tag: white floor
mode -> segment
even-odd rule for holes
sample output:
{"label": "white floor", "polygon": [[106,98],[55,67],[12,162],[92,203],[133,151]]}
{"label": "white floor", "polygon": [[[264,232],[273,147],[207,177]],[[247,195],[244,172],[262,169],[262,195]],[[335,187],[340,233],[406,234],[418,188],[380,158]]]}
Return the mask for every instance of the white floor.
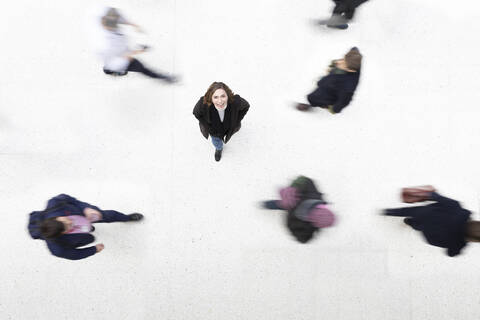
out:
{"label": "white floor", "polygon": [[[222,1],[218,0],[115,1],[111,3],[146,30],[153,50],[140,58],[150,67],[183,75],[182,85],[169,86],[133,73],[121,79],[104,75],[89,43],[88,22],[98,1],[18,0],[4,4],[0,13],[1,46],[0,109],[0,184],[2,228],[0,276],[0,319],[403,319],[477,319],[480,311],[480,245],[471,244],[457,258],[448,258],[442,249],[426,245],[419,234],[403,225],[400,219],[378,216],[380,208],[400,206],[398,190],[405,185],[432,184],[443,194],[459,200],[478,217],[480,194],[479,87],[478,2],[471,0],[456,6],[452,1],[372,0],[358,9],[356,22],[345,32],[312,26],[311,19],[327,17],[332,7],[331,1],[305,0]],[[43,241],[32,241],[26,232],[27,213],[44,208],[48,198],[63,192],[106,209],[145,213],[144,223],[98,225],[94,236],[105,245],[105,251],[82,261],[61,260],[50,255]],[[300,173],[314,178],[340,218],[337,227],[324,230],[308,245],[297,244],[284,228],[282,213],[258,209],[257,201],[276,197],[276,190]],[[213,160],[214,147],[201,136],[191,109],[212,81],[223,81],[252,104],[241,131],[227,144],[221,163]],[[291,107],[292,101],[304,101],[331,59],[341,57],[351,46],[358,46],[364,55],[363,73],[353,101],[342,113],[333,116],[321,109],[304,115]]]}

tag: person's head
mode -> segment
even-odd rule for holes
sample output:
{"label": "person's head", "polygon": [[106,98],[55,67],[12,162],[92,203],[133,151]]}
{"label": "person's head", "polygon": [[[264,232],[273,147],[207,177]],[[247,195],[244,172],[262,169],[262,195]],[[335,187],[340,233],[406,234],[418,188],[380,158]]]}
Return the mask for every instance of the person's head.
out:
{"label": "person's head", "polygon": [[120,19],[120,15],[117,9],[113,8],[109,8],[105,15],[102,18],[102,24],[106,29],[111,30],[115,30],[118,28],[118,24]]}
{"label": "person's head", "polygon": [[222,82],[213,82],[210,86],[205,94],[203,99],[203,103],[209,106],[213,104],[216,108],[220,109],[224,109],[229,101],[232,102],[234,98],[234,94],[228,86]]}
{"label": "person's head", "polygon": [[41,222],[40,227],[40,231],[44,239],[54,239],[67,232],[72,228],[72,223],[70,219],[62,216],[63,217],[56,217],[47,219]]}
{"label": "person's head", "polygon": [[358,48],[354,47],[345,55],[344,59],[346,67],[351,70],[358,71],[360,70],[362,60],[362,56],[359,51]]}
{"label": "person's head", "polygon": [[467,224],[466,228],[465,233],[466,240],[473,242],[480,242],[480,221],[468,221]]}

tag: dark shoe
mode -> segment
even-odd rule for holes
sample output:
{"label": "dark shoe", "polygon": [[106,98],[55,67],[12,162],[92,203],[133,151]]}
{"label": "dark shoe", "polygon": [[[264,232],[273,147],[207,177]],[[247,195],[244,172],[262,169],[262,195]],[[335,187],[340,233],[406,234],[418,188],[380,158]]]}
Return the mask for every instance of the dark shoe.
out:
{"label": "dark shoe", "polygon": [[215,153],[215,159],[216,161],[220,161],[222,154],[222,150],[216,150]]}
{"label": "dark shoe", "polygon": [[306,111],[312,108],[312,106],[308,104],[299,103],[296,105],[296,109],[300,111]]}
{"label": "dark shoe", "polygon": [[412,218],[404,218],[403,221],[404,223],[410,226],[412,226]]}
{"label": "dark shoe", "polygon": [[130,219],[130,221],[139,221],[143,219],[145,217],[142,214],[138,213],[133,213],[128,215]]}
{"label": "dark shoe", "polygon": [[112,71],[104,68],[103,70],[105,74],[107,74],[113,76],[125,76],[128,72],[129,71],[120,72]]}
{"label": "dark shoe", "polygon": [[173,76],[166,76],[163,80],[170,84],[173,84],[178,82],[179,80],[180,79],[176,76],[172,75]]}
{"label": "dark shoe", "polygon": [[90,232],[94,232],[95,230],[95,228],[92,224]]}
{"label": "dark shoe", "polygon": [[343,30],[348,28],[348,24],[344,23],[346,24],[331,25],[327,25],[327,27],[331,28],[335,28],[338,29]]}
{"label": "dark shoe", "polygon": [[280,206],[278,205],[278,201],[276,200],[271,200],[267,201],[263,201],[261,204],[263,208],[273,210],[281,210]]}

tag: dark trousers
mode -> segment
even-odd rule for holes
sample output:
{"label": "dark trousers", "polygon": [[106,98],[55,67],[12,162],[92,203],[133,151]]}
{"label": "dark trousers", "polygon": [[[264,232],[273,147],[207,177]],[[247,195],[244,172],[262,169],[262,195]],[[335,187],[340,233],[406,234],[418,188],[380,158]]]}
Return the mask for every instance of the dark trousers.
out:
{"label": "dark trousers", "polygon": [[160,73],[155,72],[145,67],[140,61],[136,59],[132,59],[127,69],[127,71],[135,72],[139,72],[149,77],[159,79],[164,79],[168,78],[168,76]]}
{"label": "dark trousers", "polygon": [[422,218],[433,213],[431,211],[427,206],[417,206],[415,207],[410,207],[390,209],[385,210],[385,215],[405,217],[411,218],[404,222],[409,225],[413,228],[420,231],[423,227]]}
{"label": "dark trousers", "polygon": [[103,210],[99,212],[101,212],[103,219],[95,222],[93,223],[104,223],[117,222],[121,222],[130,221],[130,217],[129,216],[119,212],[112,210]]}
{"label": "dark trousers", "polygon": [[170,78],[166,75],[156,72],[153,71],[144,66],[140,61],[136,59],[132,59],[129,64],[125,72],[122,73],[120,72],[113,71],[103,68],[104,73],[111,75],[122,76],[126,75],[129,71],[132,72],[139,72],[149,77],[157,79],[166,79]]}
{"label": "dark trousers", "polygon": [[263,202],[263,206],[265,209],[274,210],[283,210],[283,208],[279,206],[279,200],[268,200]]}
{"label": "dark trousers", "polygon": [[322,100],[321,95],[316,92],[320,89],[318,89],[316,90],[307,96],[307,99],[310,105],[314,107],[319,107],[326,108],[329,104]]}
{"label": "dark trousers", "polygon": [[361,4],[369,0],[332,0],[334,1],[336,5],[333,11],[333,14],[337,15],[341,15],[348,20],[352,19],[354,15],[355,11],[356,8]]}

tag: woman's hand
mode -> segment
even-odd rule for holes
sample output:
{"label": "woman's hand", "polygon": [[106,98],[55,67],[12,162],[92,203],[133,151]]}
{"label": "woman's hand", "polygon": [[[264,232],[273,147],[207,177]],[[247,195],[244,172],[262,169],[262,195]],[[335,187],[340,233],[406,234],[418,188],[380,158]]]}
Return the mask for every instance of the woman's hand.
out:
{"label": "woman's hand", "polygon": [[103,219],[102,214],[98,210],[91,208],[87,208],[89,207],[85,208],[83,212],[86,217],[89,221],[98,221]]}

